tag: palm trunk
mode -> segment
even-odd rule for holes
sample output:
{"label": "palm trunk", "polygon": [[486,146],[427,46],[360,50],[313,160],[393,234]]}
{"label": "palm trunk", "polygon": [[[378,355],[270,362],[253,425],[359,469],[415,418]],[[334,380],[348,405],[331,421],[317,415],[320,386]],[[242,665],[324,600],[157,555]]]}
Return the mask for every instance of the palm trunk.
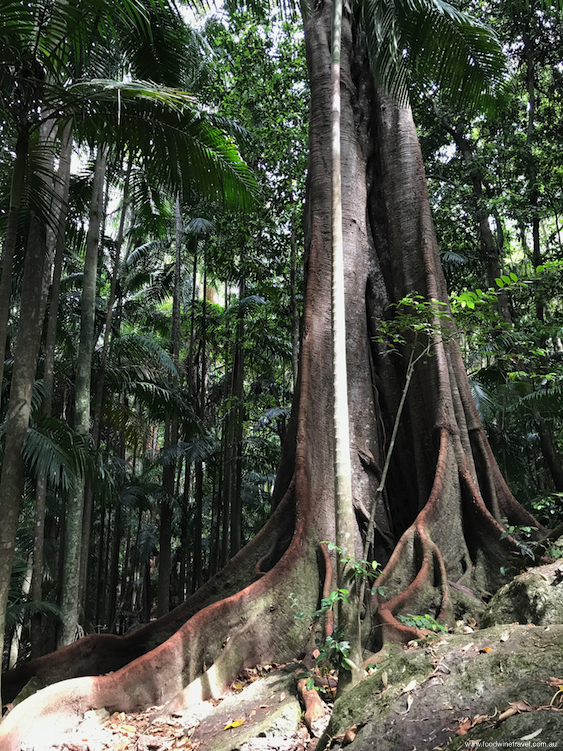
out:
{"label": "palm trunk", "polygon": [[[471,144],[467,138],[458,130],[451,129],[455,142],[461,153],[466,167],[470,174],[472,191],[475,204],[475,216],[478,226],[482,249],[485,257],[489,287],[496,288],[495,279],[501,276],[501,271],[499,259],[499,249],[490,225],[488,213],[484,205],[484,197],[482,180],[478,170],[473,163],[474,156]],[[500,315],[505,322],[512,323],[512,318],[505,290],[499,290],[497,294],[497,308]]]}
{"label": "palm trunk", "polygon": [[[60,286],[64,252],[64,233],[68,204],[72,147],[72,139],[69,128],[64,133],[59,162],[58,177],[55,186],[60,202],[57,220],[57,230],[52,234],[55,247],[53,275],[51,286],[51,296],[48,315],[45,349],[43,380],[46,393],[41,410],[45,416],[51,416],[54,381],[54,366]],[[33,572],[31,586],[31,598],[35,601],[42,601],[43,560],[47,480],[47,475],[42,471],[37,478],[34,524]],[[32,657],[38,657],[42,652],[42,616],[36,612],[31,618],[31,639]]]}
{"label": "palm trunk", "polygon": [[6,421],[6,438],[0,483],[0,517],[2,521],[0,533],[0,654],[4,636],[6,610],[21,498],[24,490],[24,465],[23,446],[29,423],[32,394],[41,337],[45,304],[44,281],[44,272],[46,253],[46,243],[45,228],[37,218],[32,216],[25,261],[22,285],[21,308],[27,313],[21,317],[16,344],[11,388]]}
{"label": "palm trunk", "polygon": [[19,134],[16,145],[16,156],[13,167],[10,197],[10,205],[8,214],[5,238],[2,255],[2,267],[0,281],[0,400],[6,353],[7,334],[10,306],[12,279],[12,270],[13,260],[16,244],[21,202],[23,197],[29,145],[29,134],[27,130],[23,130]]}
{"label": "palm trunk", "polygon": [[[113,315],[120,265],[128,198],[129,182],[132,164],[131,158],[128,165],[123,192],[120,220],[115,246],[115,254],[105,323],[100,365],[96,374],[96,381],[92,429],[92,443],[95,450],[99,449],[105,379],[111,336]],[[84,500],[84,510],[82,532],[79,596],[79,610],[86,608],[85,597],[89,572],[89,555],[92,530],[94,503],[94,489],[90,478],[86,478]]]}
{"label": "palm trunk", "polygon": [[[524,32],[523,37],[526,65],[526,85],[528,97],[528,118],[526,132],[526,145],[528,153],[528,184],[532,230],[532,257],[534,268],[542,264],[542,258],[540,240],[540,226],[538,200],[539,202],[539,194],[537,182],[537,160],[533,153],[535,141],[536,93],[535,54],[534,45],[529,32]],[[536,313],[538,320],[544,321],[545,313],[545,305],[543,300],[538,297],[536,301]]]}
{"label": "palm trunk", "polygon": [[[89,225],[86,245],[81,306],[81,325],[75,383],[75,430],[83,436],[88,436],[90,427],[91,369],[94,341],[96,286],[99,239],[101,222],[106,158],[104,153],[99,149],[95,162]],[[63,646],[72,642],[81,616],[79,595],[82,530],[84,510],[85,478],[77,478],[75,485],[69,494],[66,519],[66,542],[64,554],[64,568],[61,606],[63,623],[58,646]]]}
{"label": "palm trunk", "polygon": [[231,395],[233,403],[230,414],[231,426],[231,452],[229,464],[231,494],[230,499],[230,553],[232,557],[240,550],[242,542],[242,514],[241,491],[243,422],[244,418],[244,351],[243,347],[244,331],[244,310],[243,301],[246,291],[245,278],[241,278],[239,285],[239,306],[235,336]]}
{"label": "palm trunk", "polygon": [[[203,462],[197,461],[195,468],[195,503],[194,538],[194,557],[192,583],[192,591],[196,591],[203,584]],[[203,423],[205,416],[206,357],[206,319],[207,301],[206,297],[207,283],[207,257],[204,252],[203,267],[204,265],[203,278],[202,314],[200,385],[198,399],[198,411],[200,419]]]}
{"label": "palm trunk", "polygon": [[[169,461],[163,469],[163,488],[166,494],[161,504],[160,517],[159,544],[160,548],[157,605],[157,617],[167,614],[170,608],[171,549],[173,513],[172,502],[175,491],[175,475],[176,461]],[[179,197],[175,205],[175,264],[173,306],[171,326],[170,351],[177,371],[179,371],[181,298],[180,292],[181,280],[181,254],[183,230],[183,223]],[[177,446],[178,440],[178,419],[176,414],[166,417],[165,436],[165,447]],[[177,377],[174,382],[178,385]]]}
{"label": "palm trunk", "polygon": [[300,328],[299,319],[299,310],[297,301],[296,282],[296,224],[295,211],[292,216],[290,256],[290,289],[291,305],[292,323],[291,330],[292,352],[292,363],[293,389],[296,393],[297,387],[299,356],[299,332]]}

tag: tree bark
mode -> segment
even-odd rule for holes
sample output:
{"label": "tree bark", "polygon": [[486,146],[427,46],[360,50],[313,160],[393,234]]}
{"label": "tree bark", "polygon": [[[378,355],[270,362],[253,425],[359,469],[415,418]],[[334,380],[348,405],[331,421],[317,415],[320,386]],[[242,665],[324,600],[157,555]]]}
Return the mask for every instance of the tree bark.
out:
{"label": "tree bark", "polygon": [[[106,157],[100,149],[96,155],[88,231],[86,243],[81,304],[81,324],[75,382],[75,430],[83,436],[89,436],[90,427],[91,369],[94,341],[97,267]],[[77,478],[74,486],[69,493],[67,508],[61,607],[62,615],[62,627],[58,646],[65,646],[75,639],[75,631],[81,617],[79,594],[80,581],[82,529],[84,508],[85,478]]]}
{"label": "tree bark", "polygon": [[6,353],[6,347],[7,333],[10,309],[13,258],[16,246],[20,209],[24,190],[29,144],[29,131],[25,129],[19,133],[16,145],[15,159],[13,167],[10,197],[10,203],[7,220],[6,231],[2,254],[2,263],[0,281],[0,389],[3,382],[4,364]]}
{"label": "tree bark", "polygon": [[[492,231],[490,224],[488,212],[484,203],[483,184],[479,173],[473,163],[474,156],[472,145],[459,129],[451,129],[457,147],[460,151],[470,176],[472,191],[475,204],[475,218],[478,225],[481,244],[485,259],[489,286],[496,289],[495,279],[501,277],[501,271],[499,259],[499,248]],[[497,309],[502,319],[508,323],[512,323],[512,318],[506,292],[500,288],[497,294]]]}
{"label": "tree bark", "polygon": [[0,536],[0,648],[3,643],[6,611],[10,582],[10,577],[16,537],[20,504],[24,488],[24,463],[23,446],[29,423],[33,387],[40,344],[45,303],[44,288],[44,272],[46,253],[45,227],[36,217],[32,216],[25,261],[22,285],[21,309],[27,311],[20,321],[14,357],[14,364],[6,424],[6,438],[0,482],[0,517],[2,521]]}
{"label": "tree bark", "polygon": [[[58,173],[55,188],[60,200],[58,211],[56,231],[50,233],[51,240],[54,244],[54,262],[45,343],[45,352],[43,372],[43,380],[46,394],[42,406],[42,413],[46,416],[51,416],[54,381],[54,366],[60,287],[64,250],[64,234],[68,204],[72,142],[70,127],[64,133],[60,152]],[[34,521],[33,571],[31,585],[31,600],[42,601],[43,561],[45,521],[46,506],[47,476],[42,471],[37,479]],[[42,614],[34,613],[31,620],[31,643],[32,657],[37,657],[43,653]]]}
{"label": "tree bark", "polygon": [[[169,702],[171,712],[197,699],[218,694],[242,666],[300,655],[312,645],[307,621],[294,618],[293,601],[307,614],[317,607],[325,566],[317,561],[318,543],[335,539],[334,486],[334,443],[331,426],[333,387],[331,367],[331,287],[330,82],[330,3],[321,1],[311,9],[304,25],[311,89],[310,148],[306,241],[308,260],[300,370],[300,393],[290,420],[282,465],[293,470],[279,473],[273,498],[275,511],[263,530],[220,574],[194,596],[237,577],[239,591],[197,612],[162,646],[111,675],[76,680],[72,685],[74,711],[103,706],[128,711],[133,707]],[[387,481],[388,505],[382,497],[375,510],[377,559],[387,564],[379,583],[387,588],[377,603],[369,646],[374,648],[384,639],[411,639],[420,633],[399,623],[400,613],[430,613],[439,619],[452,620],[455,591],[450,580],[481,594],[495,589],[501,581],[499,568],[517,544],[510,537],[501,540],[500,516],[507,516],[511,524],[536,523],[510,495],[489,448],[473,402],[451,322],[438,319],[430,342],[432,353],[416,367],[410,385]],[[342,27],[341,92],[343,230],[352,483],[357,516],[370,509],[379,483],[377,467],[382,465],[405,379],[406,359],[391,359],[373,339],[379,318],[392,314],[388,305],[413,291],[427,299],[448,300],[428,203],[422,159],[410,110],[375,91],[360,36],[345,12]],[[17,739],[22,720],[57,710],[65,699],[67,686],[53,686],[13,712],[0,731]],[[257,559],[255,546],[274,530],[267,550]],[[240,577],[242,561],[255,563],[251,578]],[[294,531],[287,534],[288,516]]]}

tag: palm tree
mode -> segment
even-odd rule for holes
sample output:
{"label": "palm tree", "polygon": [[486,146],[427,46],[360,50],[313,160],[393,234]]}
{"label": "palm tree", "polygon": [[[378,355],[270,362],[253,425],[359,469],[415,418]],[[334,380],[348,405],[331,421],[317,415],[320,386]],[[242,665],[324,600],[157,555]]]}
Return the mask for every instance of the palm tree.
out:
{"label": "palm tree", "polygon": [[[293,537],[271,568],[262,569],[262,549],[248,545],[200,596],[247,566],[252,572],[246,590],[210,605],[182,625],[172,640],[158,649],[159,670],[146,674],[151,655],[116,674],[73,684],[80,708],[117,703],[125,710],[135,702],[132,689],[143,674],[143,701],[151,702],[180,693],[183,702],[214,684],[223,686],[241,666],[261,658],[293,654],[308,643],[307,625],[301,629],[288,602],[297,592],[301,608],[315,609],[321,576],[316,557],[318,542],[334,538],[334,449],[331,433],[333,390],[329,357],[332,333],[330,323],[331,187],[326,165],[331,161],[330,3],[320,2],[307,14],[305,28],[312,99],[309,172],[308,279],[301,354],[301,388],[274,493],[277,510],[256,545],[279,540],[278,529],[294,512]],[[347,353],[352,473],[357,514],[365,517],[379,484],[379,469],[405,377],[404,368],[384,357],[374,339],[377,321],[389,314],[389,303],[413,291],[446,304],[447,295],[427,198],[423,165],[411,112],[403,96],[398,101],[374,85],[357,21],[347,11],[342,17],[341,101],[344,273],[346,288]],[[378,603],[376,636],[410,639],[419,633],[399,623],[394,616],[414,606],[446,619],[453,613],[451,580],[480,592],[497,587],[501,580],[497,563],[513,543],[502,537],[501,512],[517,525],[532,520],[513,498],[500,475],[476,412],[455,338],[433,338],[434,355],[413,376],[387,484],[387,496],[376,508],[377,535],[369,542],[379,562],[389,562],[382,577],[387,599]],[[396,36],[395,16],[384,5],[379,24],[364,33],[372,40],[383,72],[398,67],[407,46]],[[409,37],[433,66],[443,64],[435,49],[443,29],[421,42],[420,30],[430,30],[429,19],[413,2]],[[186,689],[183,675],[198,676],[211,650],[216,661],[203,680],[197,679]],[[48,702],[61,701],[54,689],[31,701],[40,717]],[[396,55],[380,51],[377,44],[388,38],[399,39]],[[215,642],[207,641],[205,655],[195,647],[203,627]],[[478,41],[484,31],[462,24],[460,30]],[[26,711],[16,709],[6,726],[17,736],[17,717]],[[455,95],[468,87],[455,75]],[[445,6],[446,25],[456,13]]]}
{"label": "palm tree", "polygon": [[[13,117],[18,135],[13,172],[12,191],[0,290],[9,291],[11,267],[30,146],[42,123],[48,120],[50,133],[72,121],[74,135],[106,147],[111,143],[119,149],[126,140],[129,150],[160,166],[160,179],[178,190],[193,190],[196,179],[199,188],[218,198],[235,201],[249,197],[252,180],[232,141],[201,111],[192,95],[146,83],[130,82],[126,84],[102,79],[72,84],[72,69],[80,70],[82,62],[91,61],[91,41],[101,39],[108,30],[121,25],[134,30],[140,38],[151,39],[150,16],[135,2],[110,3],[102,1],[85,6],[77,13],[65,3],[31,3],[24,6],[3,0],[0,10],[6,42],[0,62],[5,93],[2,100],[2,118]],[[50,207],[38,199],[35,203],[28,240],[21,303],[26,312],[19,325],[7,422],[8,438],[0,485],[0,507],[5,514],[0,555],[0,632],[3,632],[5,607],[23,476],[22,446],[29,420],[31,396],[46,296],[46,245],[45,228]],[[3,364],[9,301],[8,293],[0,302],[0,359]],[[47,162],[40,165],[42,171],[28,176],[32,187],[42,174],[51,175],[53,170]],[[164,0],[154,5],[175,18],[175,10]],[[183,167],[190,164],[189,174]]]}

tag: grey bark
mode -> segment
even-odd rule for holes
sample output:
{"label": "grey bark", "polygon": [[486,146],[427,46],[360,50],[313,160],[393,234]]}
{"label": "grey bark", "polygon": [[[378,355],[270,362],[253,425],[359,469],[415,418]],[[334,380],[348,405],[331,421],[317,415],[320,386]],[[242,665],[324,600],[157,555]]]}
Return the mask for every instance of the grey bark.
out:
{"label": "grey bark", "polygon": [[[90,426],[91,371],[94,342],[96,285],[100,229],[103,206],[103,193],[106,159],[104,152],[100,149],[97,153],[95,162],[89,223],[86,244],[81,305],[81,325],[75,381],[75,430],[83,436],[89,436]],[[85,478],[77,478],[74,486],[69,493],[66,512],[66,528],[61,606],[63,623],[59,639],[59,646],[67,645],[74,640],[76,628],[81,617],[79,596],[82,529],[84,508]]]}
{"label": "grey bark", "polygon": [[[68,127],[63,136],[59,160],[58,175],[55,184],[55,190],[59,198],[57,230],[48,232],[48,240],[54,244],[54,261],[47,321],[43,375],[43,380],[46,394],[42,406],[42,414],[50,417],[52,408],[54,377],[54,366],[60,287],[64,250],[64,232],[66,221],[70,180],[70,169],[72,149],[72,138]],[[43,561],[47,482],[47,475],[42,471],[37,478],[34,523],[33,571],[31,585],[31,597],[33,601],[42,601]],[[36,612],[31,618],[31,643],[32,657],[36,657],[43,653],[42,642],[42,615]]]}
{"label": "grey bark", "polygon": [[33,387],[40,344],[45,303],[44,288],[44,276],[46,253],[45,227],[36,216],[32,216],[27,247],[22,285],[21,307],[26,313],[20,321],[14,356],[14,364],[6,424],[6,439],[0,483],[0,517],[2,521],[0,532],[0,654],[4,636],[6,610],[20,505],[24,487],[24,465],[23,446],[29,423]]}
{"label": "grey bark", "polygon": [[16,145],[16,156],[13,167],[10,200],[5,237],[2,255],[2,267],[0,281],[0,399],[3,380],[4,364],[6,353],[6,345],[11,295],[13,259],[16,246],[18,226],[20,214],[20,207],[23,195],[27,163],[29,143],[29,134],[26,128],[19,134]]}

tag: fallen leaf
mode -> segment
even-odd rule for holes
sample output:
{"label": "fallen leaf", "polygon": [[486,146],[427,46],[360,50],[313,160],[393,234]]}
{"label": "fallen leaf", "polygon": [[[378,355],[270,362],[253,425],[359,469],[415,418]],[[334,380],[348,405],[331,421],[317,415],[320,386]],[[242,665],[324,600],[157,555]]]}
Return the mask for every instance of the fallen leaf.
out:
{"label": "fallen leaf", "polygon": [[238,727],[245,723],[245,718],[239,718],[229,722],[226,726],[225,724],[224,730],[225,730]]}
{"label": "fallen leaf", "polygon": [[472,725],[471,719],[467,718],[466,718],[460,725],[457,731],[456,730],[456,735],[461,736],[467,734],[467,732],[471,729]]}
{"label": "fallen leaf", "polygon": [[417,686],[418,685],[416,679],[412,679],[408,684],[408,685],[403,688],[402,693],[408,693],[414,690]]}
{"label": "fallen leaf", "polygon": [[519,700],[510,703],[510,706],[515,708],[519,712],[525,712],[534,711],[536,708],[524,700]]}
{"label": "fallen leaf", "polygon": [[387,688],[388,686],[388,676],[386,671],[383,671],[381,674],[381,678],[384,688]]}
{"label": "fallen leaf", "polygon": [[407,713],[410,709],[413,703],[413,698],[410,694],[407,698],[407,707],[406,711]]}
{"label": "fallen leaf", "polygon": [[479,650],[480,653],[488,653],[492,652],[492,648],[490,647],[484,647]]}
{"label": "fallen leaf", "polygon": [[342,740],[342,745],[347,745],[351,743],[355,739],[357,726],[353,725],[346,731]]}
{"label": "fallen leaf", "polygon": [[513,706],[511,706],[499,715],[498,722],[501,722],[518,713],[518,709]]}
{"label": "fallen leaf", "polygon": [[475,725],[481,724],[485,722],[488,722],[489,720],[490,719],[488,715],[478,715],[473,718],[472,726],[477,726]]}
{"label": "fallen leaf", "polygon": [[287,694],[286,692],[282,692],[279,697],[279,701],[280,703],[284,701],[287,696]]}
{"label": "fallen leaf", "polygon": [[547,684],[552,687],[554,688],[561,689],[563,686],[563,679],[552,677],[547,680]]}
{"label": "fallen leaf", "polygon": [[500,641],[503,642],[505,642],[509,640],[510,634],[507,630],[506,632],[502,632],[504,633],[500,636]]}
{"label": "fallen leaf", "polygon": [[128,733],[132,733],[136,732],[136,728],[134,726],[125,724],[123,725],[122,725],[120,729]]}
{"label": "fallen leaf", "polygon": [[536,737],[542,733],[543,729],[544,728],[541,728],[537,730],[530,734],[520,738],[520,740],[525,741],[530,740]]}
{"label": "fallen leaf", "polygon": [[470,650],[474,645],[473,643],[470,643],[464,646],[465,647],[460,648],[460,652],[466,652]]}
{"label": "fallen leaf", "polygon": [[242,684],[238,683],[234,683],[233,686],[236,690],[242,690],[243,687]]}

